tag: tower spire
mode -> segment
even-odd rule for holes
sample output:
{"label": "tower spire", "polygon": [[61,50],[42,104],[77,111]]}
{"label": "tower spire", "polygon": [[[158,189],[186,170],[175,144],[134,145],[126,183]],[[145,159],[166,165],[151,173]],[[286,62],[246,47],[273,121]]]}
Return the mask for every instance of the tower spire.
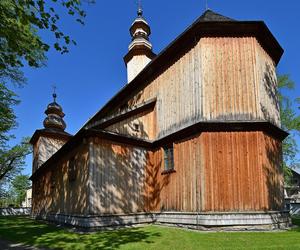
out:
{"label": "tower spire", "polygon": [[53,102],[48,105],[46,110],[45,113],[47,116],[44,120],[43,124],[44,124],[45,129],[53,129],[57,130],[64,131],[66,127],[66,123],[64,122],[63,118],[65,115],[63,112],[62,108],[56,101],[57,96],[56,91],[56,85],[52,85],[53,89],[53,95],[52,93],[53,101]]}
{"label": "tower spire", "polygon": [[125,55],[124,59],[127,69],[127,75],[128,83],[132,81],[143,69],[155,56],[152,50],[152,45],[149,39],[150,33],[151,35],[151,30],[149,25],[143,16],[143,12],[141,0],[136,1],[138,9],[137,12],[137,16],[130,28],[131,42],[128,48],[129,52]]}
{"label": "tower spire", "polygon": [[52,85],[53,91],[53,95],[52,93],[53,99],[53,101],[56,102],[57,94],[56,95],[56,90],[57,88],[55,84]]}
{"label": "tower spire", "polygon": [[205,0],[205,8],[206,12],[208,10],[210,10],[208,3],[208,0]]}
{"label": "tower spire", "polygon": [[142,17],[143,13],[142,5],[142,1],[140,0],[137,1],[138,9],[137,11],[138,17]]}

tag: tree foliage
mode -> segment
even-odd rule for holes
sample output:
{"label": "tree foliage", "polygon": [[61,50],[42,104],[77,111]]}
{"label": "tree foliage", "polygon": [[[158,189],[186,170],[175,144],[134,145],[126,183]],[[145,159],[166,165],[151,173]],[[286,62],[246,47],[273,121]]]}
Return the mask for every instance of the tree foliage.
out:
{"label": "tree foliage", "polygon": [[4,146],[10,137],[7,133],[12,129],[16,127],[16,117],[14,112],[13,107],[19,103],[19,102],[16,98],[16,94],[12,91],[8,89],[4,83],[0,83],[0,148],[4,147]]}
{"label": "tree foliage", "polygon": [[16,201],[17,205],[22,205],[22,201],[24,200],[26,195],[26,191],[30,188],[31,184],[29,180],[29,176],[27,175],[18,175],[12,180],[11,184],[12,188],[12,192]]}
{"label": "tree foliage", "polygon": [[[38,32],[42,30],[50,31],[53,34],[56,41],[53,45],[54,48],[62,53],[68,52],[70,44],[75,44],[77,43],[62,31],[59,24],[60,17],[58,13],[61,7],[66,10],[67,14],[74,16],[75,20],[81,24],[84,24],[84,19],[86,15],[85,11],[81,7],[82,5],[80,0],[0,0],[0,70],[6,69],[7,73],[12,70],[24,66],[23,62],[26,61],[30,67],[40,67],[43,63],[45,59],[45,53],[49,50],[50,46],[39,36]],[[90,0],[86,0],[86,2],[93,2]]]}
{"label": "tree foliage", "polygon": [[19,174],[22,169],[21,167],[24,163],[25,156],[29,153],[31,148],[28,142],[28,138],[23,140],[21,143],[13,147],[9,147],[9,140],[13,137],[9,132],[17,126],[16,120],[16,116],[13,107],[19,103],[16,95],[13,91],[9,90],[4,83],[0,83],[0,181],[12,179],[16,174]]}
{"label": "tree foliage", "polygon": [[295,84],[288,75],[279,75],[278,78],[279,97],[280,109],[281,120],[282,128],[291,134],[283,141],[283,162],[286,182],[289,182],[289,178],[291,174],[290,168],[294,168],[299,165],[299,160],[296,154],[299,152],[297,143],[295,137],[300,131],[300,115],[297,114],[295,110],[295,105],[299,104],[299,98],[292,100],[284,94],[287,91],[291,91],[295,89]]}
{"label": "tree foliage", "polygon": [[76,43],[70,36],[65,34],[61,29],[60,17],[64,9],[68,15],[73,16],[77,23],[83,24],[86,14],[82,7],[82,1],[92,3],[94,0],[0,0],[0,181],[9,180],[21,172],[25,157],[31,150],[26,138],[19,144],[13,147],[9,146],[9,140],[13,137],[9,132],[17,126],[14,108],[19,102],[15,93],[8,88],[8,83],[15,83],[22,86],[26,81],[21,68],[27,63],[30,67],[39,67],[43,66],[46,59],[46,53],[50,47],[40,36],[39,32],[44,30],[53,34],[55,41],[52,45],[56,50],[63,54],[69,51],[69,46]]}
{"label": "tree foliage", "polygon": [[0,149],[0,181],[3,180],[10,180],[22,171],[23,169],[24,164],[25,156],[31,152],[31,146],[28,141],[28,138],[25,138],[21,143],[16,145],[13,147],[8,149],[4,148],[5,149]]}

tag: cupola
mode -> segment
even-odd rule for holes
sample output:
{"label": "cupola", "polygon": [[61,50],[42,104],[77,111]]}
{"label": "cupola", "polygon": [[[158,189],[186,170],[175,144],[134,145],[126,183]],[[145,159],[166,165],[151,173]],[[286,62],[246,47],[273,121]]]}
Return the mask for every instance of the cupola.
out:
{"label": "cupola", "polygon": [[48,105],[46,110],[45,113],[47,116],[44,121],[43,124],[46,129],[56,129],[62,131],[64,131],[66,127],[66,123],[64,122],[63,118],[65,115],[63,112],[62,107],[56,102],[56,98],[57,96],[55,92],[53,95],[53,102]]}
{"label": "cupola", "polygon": [[43,122],[44,128],[42,129],[36,130],[30,141],[33,146],[33,168],[32,172],[34,173],[42,165],[53,155],[72,137],[69,133],[65,132],[66,124],[63,118],[65,115],[62,108],[56,101],[57,96],[54,91],[53,95],[53,101],[47,107],[45,114],[47,115]]}
{"label": "cupola", "polygon": [[129,52],[125,55],[124,59],[127,69],[127,73],[128,83],[132,81],[144,68],[156,55],[152,52],[152,45],[149,40],[149,37],[151,33],[151,30],[149,25],[143,16],[143,11],[141,7],[139,7],[137,13],[137,17],[132,24],[130,28],[130,33],[132,40],[128,48]]}

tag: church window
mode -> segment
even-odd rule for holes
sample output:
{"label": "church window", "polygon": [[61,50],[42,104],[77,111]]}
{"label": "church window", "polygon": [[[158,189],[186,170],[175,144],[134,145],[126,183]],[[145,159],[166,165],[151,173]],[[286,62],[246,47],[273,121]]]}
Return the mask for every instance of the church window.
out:
{"label": "church window", "polygon": [[137,123],[133,124],[134,130],[134,131],[139,132],[139,125],[140,124]]}
{"label": "church window", "polygon": [[164,152],[164,172],[172,172],[173,169],[174,171],[174,150],[173,145],[168,145],[170,146],[167,146],[163,148]]}

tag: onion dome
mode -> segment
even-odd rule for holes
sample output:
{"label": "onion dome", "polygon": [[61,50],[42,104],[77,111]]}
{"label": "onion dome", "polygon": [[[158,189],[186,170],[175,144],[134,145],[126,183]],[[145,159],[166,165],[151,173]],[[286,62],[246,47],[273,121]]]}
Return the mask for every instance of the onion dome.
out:
{"label": "onion dome", "polygon": [[62,107],[56,102],[56,98],[57,96],[55,92],[53,95],[53,97],[54,101],[48,105],[46,110],[45,113],[47,116],[44,121],[43,124],[46,129],[54,129],[64,131],[66,127],[66,123],[64,122],[63,118],[65,115],[63,112]]}
{"label": "onion dome", "polygon": [[151,33],[151,30],[149,25],[143,16],[143,11],[141,7],[139,7],[137,12],[137,16],[132,24],[130,28],[131,42],[128,48],[128,53],[124,57],[124,61],[126,65],[127,69],[127,73],[128,83],[132,81],[144,68],[156,55],[152,50],[152,45],[149,40],[149,37]]}
{"label": "onion dome", "polygon": [[152,49],[152,45],[149,41],[149,37],[151,33],[151,30],[149,25],[143,16],[143,11],[140,7],[137,12],[137,17],[132,24],[130,28],[130,33],[132,38],[132,42],[130,44],[128,49],[130,50],[139,48],[140,49],[147,49],[151,51]]}

